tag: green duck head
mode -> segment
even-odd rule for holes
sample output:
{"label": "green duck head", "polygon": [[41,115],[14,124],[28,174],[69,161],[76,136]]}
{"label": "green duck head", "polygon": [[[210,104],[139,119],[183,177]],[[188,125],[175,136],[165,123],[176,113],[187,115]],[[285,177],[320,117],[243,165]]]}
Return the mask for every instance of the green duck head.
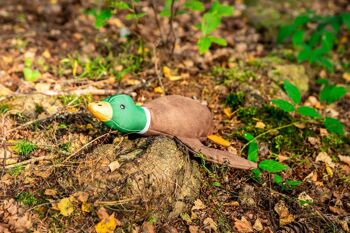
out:
{"label": "green duck head", "polygon": [[148,109],[136,105],[131,97],[123,94],[119,94],[105,98],[98,102],[93,102],[88,105],[88,110],[99,120],[109,127],[124,133],[145,133],[148,129],[150,121],[150,115]]}

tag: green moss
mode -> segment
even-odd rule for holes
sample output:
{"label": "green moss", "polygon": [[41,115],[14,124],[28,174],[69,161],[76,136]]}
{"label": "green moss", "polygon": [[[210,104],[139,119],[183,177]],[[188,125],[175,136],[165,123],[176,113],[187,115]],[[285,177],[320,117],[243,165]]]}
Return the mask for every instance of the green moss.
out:
{"label": "green moss", "polygon": [[231,93],[226,97],[225,104],[233,109],[236,109],[238,106],[243,105],[243,104],[245,100],[245,94],[242,92],[238,92],[234,93]]}
{"label": "green moss", "polygon": [[233,81],[237,81],[242,82],[246,81],[251,78],[256,79],[256,74],[252,71],[250,69],[246,69],[243,67],[238,66],[231,68],[224,68],[219,66],[215,66],[212,71],[213,76],[219,77],[223,79],[225,83],[228,83]]}
{"label": "green moss", "polygon": [[323,147],[325,148],[329,148],[338,149],[342,147],[345,143],[344,138],[336,134],[330,134],[322,138],[321,142]]}
{"label": "green moss", "polygon": [[22,192],[16,195],[16,200],[24,204],[25,205],[32,206],[38,203],[38,200],[33,193],[29,192]]}
{"label": "green moss", "polygon": [[23,156],[25,156],[34,151],[37,149],[37,146],[34,144],[26,140],[19,140],[18,142],[17,140],[14,146],[14,150],[18,153]]}
{"label": "green moss", "polygon": [[36,114],[40,114],[44,112],[44,109],[42,105],[36,104],[35,107],[35,112]]}

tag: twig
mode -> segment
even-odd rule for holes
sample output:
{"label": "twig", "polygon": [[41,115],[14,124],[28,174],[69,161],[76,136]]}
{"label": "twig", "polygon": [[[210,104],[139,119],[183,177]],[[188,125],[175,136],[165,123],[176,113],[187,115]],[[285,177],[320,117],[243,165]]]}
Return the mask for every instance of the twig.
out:
{"label": "twig", "polygon": [[60,154],[51,154],[53,155],[45,156],[36,157],[26,160],[13,164],[5,166],[6,169],[8,169],[18,166],[26,165],[27,164],[32,163],[43,160],[49,160],[57,157]]}
{"label": "twig", "polygon": [[175,5],[175,0],[172,0],[170,8],[171,12],[171,14],[169,20],[169,31],[167,37],[166,43],[168,44],[171,35],[173,39],[171,47],[171,57],[172,57],[174,52],[176,40],[176,36],[174,31],[173,24],[174,16],[176,12]]}
{"label": "twig", "polygon": [[151,7],[153,11],[155,19],[155,21],[159,31],[161,39],[162,42],[164,43],[163,31],[161,25],[160,21],[159,20],[157,10],[156,8],[157,4],[156,5],[154,0],[152,0],[151,3]]}
{"label": "twig", "polygon": [[137,198],[135,197],[131,197],[133,198],[129,198],[113,201],[97,201],[93,204],[96,206],[110,206],[124,204],[129,203],[129,202],[137,200]]}
{"label": "twig", "polygon": [[158,79],[159,84],[161,87],[163,91],[164,96],[166,93],[162,80],[162,76],[159,70],[158,64],[158,60],[157,53],[155,45],[153,45],[154,62],[155,71]]}

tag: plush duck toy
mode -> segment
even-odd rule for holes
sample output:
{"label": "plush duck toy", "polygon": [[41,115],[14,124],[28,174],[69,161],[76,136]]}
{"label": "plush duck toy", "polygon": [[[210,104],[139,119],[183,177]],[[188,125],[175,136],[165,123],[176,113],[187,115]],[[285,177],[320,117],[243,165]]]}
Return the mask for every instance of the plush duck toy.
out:
{"label": "plush duck toy", "polygon": [[131,97],[123,94],[108,97],[98,102],[90,103],[87,108],[95,117],[111,128],[119,131],[123,133],[136,133],[148,136],[155,135],[164,135],[177,138],[194,151],[203,154],[207,160],[220,164],[227,163],[228,166],[241,169],[252,169],[258,166],[254,163],[229,152],[206,147],[200,142],[207,138],[213,131],[213,123],[212,114],[206,106],[200,104],[200,102],[186,97],[175,95],[164,96],[151,101],[141,106],[136,105]]}

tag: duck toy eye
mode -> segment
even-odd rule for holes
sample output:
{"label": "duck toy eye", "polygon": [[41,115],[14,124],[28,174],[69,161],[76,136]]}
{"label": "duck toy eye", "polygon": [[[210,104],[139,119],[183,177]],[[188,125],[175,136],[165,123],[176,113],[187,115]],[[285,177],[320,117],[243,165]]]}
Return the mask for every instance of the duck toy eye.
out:
{"label": "duck toy eye", "polygon": [[125,105],[123,104],[121,104],[120,107],[121,109],[125,109]]}

